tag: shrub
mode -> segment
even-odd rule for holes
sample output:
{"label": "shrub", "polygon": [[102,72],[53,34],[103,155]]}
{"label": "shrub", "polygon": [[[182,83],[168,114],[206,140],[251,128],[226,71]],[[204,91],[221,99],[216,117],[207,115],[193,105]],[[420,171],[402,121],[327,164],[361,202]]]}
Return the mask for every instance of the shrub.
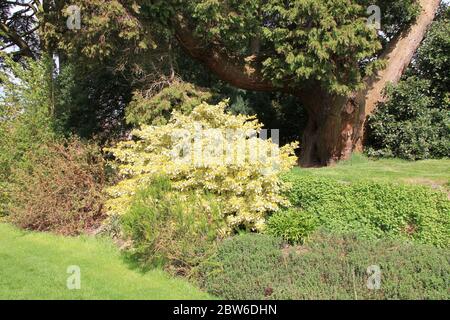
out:
{"label": "shrub", "polygon": [[[210,293],[228,299],[383,299],[449,299],[450,259],[449,251],[425,245],[416,245],[388,240],[371,242],[359,239],[353,235],[331,235],[320,232],[312,237],[307,246],[297,247],[282,247],[281,241],[268,235],[248,234],[232,238],[221,243],[215,255],[201,269],[201,283]],[[377,265],[381,270],[381,286],[379,290],[369,290],[367,284],[369,280],[368,267]]]}
{"label": "shrub", "polygon": [[429,29],[425,38],[418,50],[417,55],[417,62],[412,66],[416,69],[415,73],[426,79],[430,79],[433,90],[432,94],[436,97],[438,103],[442,102],[446,103],[438,106],[448,109],[450,101],[450,76],[448,72],[450,69],[450,59],[448,59],[450,51],[450,40],[448,36],[450,32],[450,7],[448,3],[442,1],[437,17]]}
{"label": "shrub", "polygon": [[23,228],[41,231],[50,231],[66,235],[74,235],[98,227],[103,215],[103,197],[102,190],[104,183],[103,158],[94,146],[86,145],[74,138],[64,143],[48,143],[35,150],[31,151],[26,155],[30,162],[30,167],[19,167],[13,170],[12,197],[8,220]]}
{"label": "shrub", "polygon": [[225,240],[221,243],[216,253],[201,265],[199,274],[200,284],[209,292],[224,299],[265,299],[271,289],[270,284],[278,280],[276,276],[282,262],[281,249],[281,241],[268,235],[254,234],[245,234]]}
{"label": "shrub", "polygon": [[[349,184],[326,178],[288,176],[284,179],[289,182],[291,186],[287,196],[293,205],[304,210],[317,217],[318,225],[330,231],[337,232],[354,232],[369,239],[376,239],[384,237],[411,240],[421,243],[427,243],[442,247],[450,246],[450,203],[445,193],[423,186],[405,185],[382,182],[361,182]],[[285,228],[292,228],[291,224]]]}
{"label": "shrub", "polygon": [[145,267],[159,265],[176,274],[189,275],[192,268],[196,266],[208,255],[225,224],[219,206],[208,195],[201,195],[190,192],[182,194],[173,190],[169,180],[164,178],[156,178],[152,183],[136,193],[131,206],[127,213],[119,218],[126,236],[130,237],[134,243],[130,252],[133,258],[138,261],[141,266]]}
{"label": "shrub", "polygon": [[157,94],[148,98],[139,92],[135,93],[132,101],[126,109],[126,119],[127,123],[138,126],[143,124],[154,125],[166,125],[170,119],[172,112],[176,110],[184,114],[190,114],[193,109],[204,101],[208,101],[212,98],[212,94],[189,83],[176,83],[164,89]]}
{"label": "shrub", "polygon": [[276,237],[278,237],[292,244],[296,244],[303,243],[317,227],[317,220],[316,216],[306,211],[295,209],[289,209],[287,210],[283,210],[276,213],[269,218],[267,224],[267,233]]}
{"label": "shrub", "polygon": [[395,87],[389,87],[387,91],[388,101],[379,105],[377,111],[368,118],[368,155],[379,157],[398,157],[410,160],[417,160],[431,158],[440,158],[450,156],[450,113],[445,107],[439,108],[433,106],[436,102],[431,93],[432,89],[428,80],[419,79],[414,76],[402,81]]}
{"label": "shrub", "polygon": [[55,125],[50,115],[51,105],[50,82],[47,76],[50,63],[50,59],[44,57],[41,61],[25,60],[21,63],[14,62],[10,56],[0,52],[0,59],[4,62],[0,70],[0,82],[2,89],[0,93],[0,215],[7,215],[11,197],[12,169],[29,167],[30,163],[26,156],[35,150],[39,150],[41,145],[51,141],[55,138],[54,129]]}
{"label": "shrub", "polygon": [[[202,104],[196,107],[190,115],[185,115],[175,112],[170,122],[163,126],[145,126],[133,132],[137,139],[119,143],[116,148],[109,149],[116,158],[113,164],[124,179],[108,191],[111,197],[107,204],[110,215],[121,214],[127,211],[134,192],[141,186],[150,183],[156,176],[163,175],[169,177],[174,189],[181,191],[206,191],[214,195],[223,206],[222,209],[230,228],[263,229],[267,212],[275,211],[286,202],[281,193],[283,185],[279,174],[288,171],[297,162],[293,152],[296,144],[291,144],[280,148],[270,140],[264,140],[251,136],[247,133],[257,133],[262,126],[254,118],[241,115],[234,115],[223,112],[227,104],[223,102],[217,105]],[[251,151],[260,151],[256,158],[252,156]],[[212,133],[210,129],[219,129]]]}

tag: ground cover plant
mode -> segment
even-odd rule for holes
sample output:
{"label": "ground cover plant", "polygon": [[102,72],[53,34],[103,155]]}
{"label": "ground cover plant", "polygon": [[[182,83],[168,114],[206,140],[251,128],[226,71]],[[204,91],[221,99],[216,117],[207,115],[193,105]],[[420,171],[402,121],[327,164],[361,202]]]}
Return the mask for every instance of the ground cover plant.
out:
{"label": "ground cover plant", "polygon": [[[268,235],[248,234],[234,237],[223,242],[214,256],[204,263],[201,284],[211,293],[229,299],[372,299],[449,299],[450,251],[426,245],[418,245],[390,240],[370,241],[364,240],[352,235],[334,235],[319,232],[312,237],[305,246],[285,247],[282,240]],[[381,269],[381,282],[378,290],[372,290],[367,285],[371,274],[366,271],[371,265]]]}
{"label": "ground cover plant", "polygon": [[[412,240],[421,243],[431,244],[442,247],[448,247],[450,243],[450,201],[446,192],[434,190],[428,186],[422,186],[382,182],[363,181],[347,183],[332,179],[307,176],[303,177],[288,175],[285,179],[291,185],[287,195],[293,207],[298,211],[286,211],[287,216],[283,219],[282,213],[275,215],[268,228],[278,235],[282,235],[278,230],[282,224],[295,228],[297,223],[294,216],[308,224],[308,217],[312,217],[316,227],[320,226],[332,232],[349,232],[353,231],[369,239],[374,239],[386,237],[396,239]],[[297,229],[299,237],[305,230]],[[290,238],[296,238],[291,233]]]}

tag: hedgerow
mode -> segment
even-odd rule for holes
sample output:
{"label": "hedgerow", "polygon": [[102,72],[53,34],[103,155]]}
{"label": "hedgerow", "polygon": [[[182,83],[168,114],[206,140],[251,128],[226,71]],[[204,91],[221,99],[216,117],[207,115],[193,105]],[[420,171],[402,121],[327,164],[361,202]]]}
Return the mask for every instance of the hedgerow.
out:
{"label": "hedgerow", "polygon": [[29,167],[17,167],[12,170],[13,181],[10,185],[10,196],[9,213],[7,220],[25,229],[41,231],[49,231],[66,235],[76,235],[88,231],[93,231],[98,228],[104,217],[103,205],[104,201],[103,187],[105,186],[104,160],[96,146],[83,143],[79,139],[74,138],[65,141],[51,142],[40,146],[38,150],[29,151],[26,155]]}
{"label": "hedgerow", "polygon": [[[412,244],[390,240],[368,241],[353,235],[335,235],[319,232],[313,236],[306,246],[289,247],[284,246],[282,241],[269,235],[249,234],[239,236],[223,241],[214,256],[202,265],[200,283],[210,293],[226,299],[275,299],[433,299],[450,299],[448,288],[450,284],[450,255],[448,250],[426,245]],[[377,269],[381,271],[379,287],[371,277]]]}

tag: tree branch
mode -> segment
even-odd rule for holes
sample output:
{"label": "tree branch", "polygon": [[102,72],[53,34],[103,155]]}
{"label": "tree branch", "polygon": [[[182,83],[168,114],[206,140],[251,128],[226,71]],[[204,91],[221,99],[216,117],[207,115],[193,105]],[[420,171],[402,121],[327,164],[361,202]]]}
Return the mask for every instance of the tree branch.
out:
{"label": "tree branch", "polygon": [[33,53],[30,47],[22,37],[14,31],[10,29],[7,25],[1,22],[0,23],[0,30],[4,32],[5,34],[10,40],[14,44],[19,47],[21,55],[27,56],[28,57],[35,58]]}
{"label": "tree branch", "polygon": [[440,4],[441,0],[418,0],[422,10],[419,16],[414,24],[390,42],[385,51],[379,58],[384,59],[388,62],[386,68],[380,71],[370,78],[366,79],[366,89],[359,92],[356,96],[356,101],[360,104],[364,104],[365,108],[365,115],[371,115],[379,102],[384,100],[383,91],[388,83],[397,83],[400,79],[406,68],[407,68],[425,36],[427,29],[433,21]]}
{"label": "tree branch", "polygon": [[185,51],[193,58],[201,62],[213,72],[222,80],[236,87],[247,90],[260,91],[280,91],[284,90],[274,86],[271,81],[264,79],[260,68],[254,60],[254,56],[250,56],[246,58],[241,58],[237,59],[226,54],[224,50],[216,48],[211,45],[205,46],[201,46],[201,40],[195,37],[188,24],[181,15],[177,15],[173,20],[173,24],[175,28],[175,34],[178,41]]}

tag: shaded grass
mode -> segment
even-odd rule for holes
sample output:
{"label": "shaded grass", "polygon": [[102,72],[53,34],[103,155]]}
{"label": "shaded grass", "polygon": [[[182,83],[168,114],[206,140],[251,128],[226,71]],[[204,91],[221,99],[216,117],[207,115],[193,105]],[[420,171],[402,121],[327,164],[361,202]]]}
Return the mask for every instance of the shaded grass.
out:
{"label": "shaded grass", "polygon": [[294,168],[291,174],[303,176],[311,176],[326,177],[348,182],[353,182],[363,180],[388,181],[400,182],[438,186],[450,187],[450,159],[437,160],[409,161],[397,159],[387,159],[373,160],[359,154],[355,154],[350,160],[342,162],[332,167],[307,169],[299,168]]}
{"label": "shaded grass", "polygon": [[[119,251],[109,240],[90,237],[69,238],[43,233],[24,232],[6,224],[0,224],[0,299],[148,299],[208,299],[212,297],[182,279],[171,278],[164,272],[160,270],[152,270],[145,273],[130,269],[122,258]],[[81,270],[81,290],[68,290],[66,283],[68,277],[67,268],[72,265],[78,265]]]}

